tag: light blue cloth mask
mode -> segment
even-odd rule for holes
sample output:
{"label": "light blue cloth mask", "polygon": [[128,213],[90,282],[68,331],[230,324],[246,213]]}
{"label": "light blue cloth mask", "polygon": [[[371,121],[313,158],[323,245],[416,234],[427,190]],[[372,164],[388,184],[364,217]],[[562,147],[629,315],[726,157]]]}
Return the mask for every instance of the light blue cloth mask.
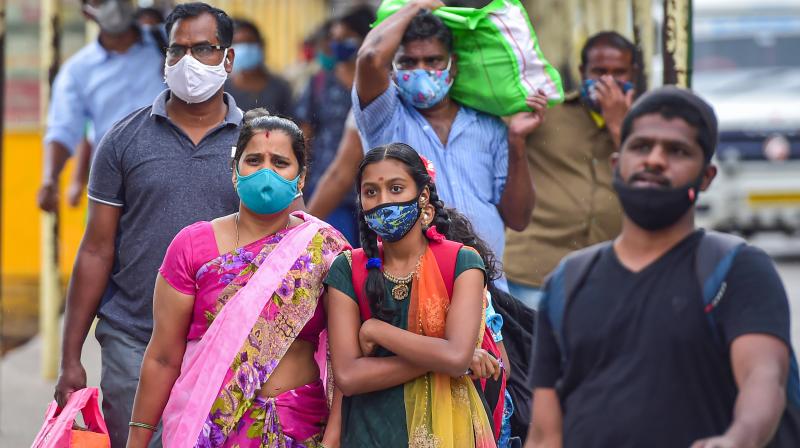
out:
{"label": "light blue cloth mask", "polygon": [[233,69],[234,72],[239,72],[253,69],[263,67],[264,63],[264,57],[262,49],[260,45],[255,43],[238,43],[231,46],[235,53],[235,59]]}

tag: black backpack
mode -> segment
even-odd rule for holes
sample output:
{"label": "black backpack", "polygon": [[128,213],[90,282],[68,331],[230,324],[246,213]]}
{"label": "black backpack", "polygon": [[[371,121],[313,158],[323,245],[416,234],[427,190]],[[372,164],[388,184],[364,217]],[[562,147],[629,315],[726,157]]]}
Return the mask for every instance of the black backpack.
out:
{"label": "black backpack", "polygon": [[496,312],[503,317],[503,341],[511,366],[511,375],[506,384],[506,389],[511,396],[514,407],[514,412],[511,419],[511,428],[512,436],[519,437],[524,441],[526,438],[531,416],[531,404],[532,390],[529,386],[528,375],[530,367],[536,312],[524,305],[512,296],[490,285],[493,306]]}
{"label": "black backpack", "polygon": [[[714,335],[716,341],[722,349],[727,349],[714,321],[714,310],[724,295],[727,288],[726,278],[736,256],[747,243],[741,238],[732,235],[706,230],[701,239],[695,255],[695,268],[696,280],[701,288],[705,315]],[[592,267],[603,251],[613,244],[609,241],[576,251],[565,257],[554,271],[548,276],[542,303],[547,303],[545,308],[561,353],[562,371],[568,360],[569,354],[564,339],[563,319],[565,311],[570,301],[582,286]],[[790,347],[790,364],[786,388],[787,400],[787,409],[782,420],[788,423],[777,434],[772,446],[793,446],[800,438],[800,377],[795,352]]]}

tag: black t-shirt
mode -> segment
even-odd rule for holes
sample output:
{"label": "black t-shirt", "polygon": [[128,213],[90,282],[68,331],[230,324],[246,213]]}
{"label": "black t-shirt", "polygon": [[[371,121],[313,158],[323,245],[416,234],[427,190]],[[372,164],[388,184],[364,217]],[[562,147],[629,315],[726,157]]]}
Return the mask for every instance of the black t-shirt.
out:
{"label": "black t-shirt", "polygon": [[714,312],[716,330],[712,328],[703,311],[702,298],[694,267],[695,253],[703,232],[699,231],[689,236],[656,261],[636,274],[621,264],[611,246],[601,253],[582,286],[566,308],[563,326],[569,356],[562,375],[559,349],[546,312],[539,312],[531,382],[534,387],[556,388],[562,403],[564,447],[689,447],[696,439],[723,434],[730,424],[737,392],[727,348],[736,337],[750,333],[767,333],[790,345],[790,316],[786,293],[771,259],[759,249],[747,245],[736,257],[726,279],[728,287]]}

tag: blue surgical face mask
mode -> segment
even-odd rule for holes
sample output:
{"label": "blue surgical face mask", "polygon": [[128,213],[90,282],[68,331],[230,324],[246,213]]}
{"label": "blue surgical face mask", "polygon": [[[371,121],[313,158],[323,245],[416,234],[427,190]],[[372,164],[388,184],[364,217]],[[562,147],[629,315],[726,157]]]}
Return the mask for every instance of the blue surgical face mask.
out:
{"label": "blue surgical face mask", "polygon": [[423,69],[401,70],[394,66],[395,76],[395,82],[401,96],[406,102],[419,109],[427,109],[432,107],[442,101],[448,93],[453,83],[453,80],[450,75],[451,59],[444,70],[427,70]]}
{"label": "blue surgical face mask", "polygon": [[246,176],[239,174],[238,165],[236,169],[237,181],[237,192],[243,204],[250,210],[259,214],[272,214],[280,212],[289,207],[293,200],[301,195],[298,189],[299,175],[292,180],[288,180],[272,170],[265,168]]}
{"label": "blue surgical face mask", "polygon": [[332,71],[336,64],[336,60],[334,57],[323,52],[317,52],[316,57],[317,61],[322,69],[326,71]]}
{"label": "blue surgical face mask", "polygon": [[[594,79],[585,79],[581,86],[581,96],[588,107],[597,113],[601,113],[602,109],[597,99],[597,95],[596,90],[598,81]],[[615,81],[624,94],[633,88],[633,84],[630,82]]]}
{"label": "blue surgical face mask", "polygon": [[238,44],[233,44],[232,48],[235,52],[235,59],[233,69],[234,72],[239,72],[253,69],[263,67],[264,63],[264,57],[262,49],[260,45],[255,43],[240,43]]}
{"label": "blue surgical face mask", "polygon": [[329,44],[334,58],[338,62],[346,62],[354,59],[360,46],[360,42],[354,38],[350,38],[342,41],[333,41]]}
{"label": "blue surgical face mask", "polygon": [[385,241],[390,242],[395,242],[401,240],[413,227],[419,218],[420,210],[417,197],[411,201],[399,203],[388,203],[380,205],[370,210],[363,212],[368,227],[372,230]]}

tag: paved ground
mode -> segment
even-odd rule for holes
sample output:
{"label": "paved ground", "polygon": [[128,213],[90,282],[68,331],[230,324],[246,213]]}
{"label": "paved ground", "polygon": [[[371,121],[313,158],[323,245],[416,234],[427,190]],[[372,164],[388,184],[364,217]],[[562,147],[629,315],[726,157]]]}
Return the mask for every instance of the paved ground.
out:
{"label": "paved ground", "polygon": [[[38,337],[9,353],[0,361],[0,448],[24,448],[30,446],[43,421],[44,414],[53,396],[54,382],[42,379],[40,372],[40,341]],[[87,373],[87,384],[99,388],[100,370],[100,348],[94,336],[90,334],[85,345],[83,360]]]}
{"label": "paved ground", "polygon": [[[52,398],[54,382],[41,379],[39,372],[40,340],[36,338],[25,345],[7,354],[0,362],[0,448],[23,448],[29,446],[41,425],[44,413]],[[800,238],[789,240],[779,237],[761,237],[753,242],[763,247],[776,258],[781,275],[789,293],[792,307],[793,335],[794,347],[800,347]],[[84,352],[84,365],[87,371],[89,386],[99,386],[99,347],[94,337],[90,334]]]}

